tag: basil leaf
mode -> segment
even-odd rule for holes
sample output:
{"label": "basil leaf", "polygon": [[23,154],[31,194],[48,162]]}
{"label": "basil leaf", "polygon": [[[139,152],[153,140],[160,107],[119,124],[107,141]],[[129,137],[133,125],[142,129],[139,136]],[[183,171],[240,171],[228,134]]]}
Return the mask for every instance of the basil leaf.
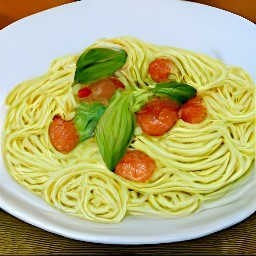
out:
{"label": "basil leaf", "polygon": [[122,54],[126,54],[126,52],[124,50],[120,49],[121,50],[116,50],[108,48],[93,48],[88,51],[83,53],[79,58],[77,63],[77,67],[80,68],[80,67],[84,67],[84,68],[91,65],[95,63],[106,61],[113,59],[114,59]]}
{"label": "basil leaf", "polygon": [[131,105],[133,94],[127,94],[117,91],[111,100],[106,110],[100,119],[96,127],[95,131],[95,135],[98,146],[103,159],[105,163],[109,170],[113,171],[117,164],[125,154],[126,150],[130,143],[134,133],[135,125],[135,118],[134,114],[130,109],[130,103]]}
{"label": "basil leaf", "polygon": [[96,102],[95,102],[91,104],[84,102],[76,108],[76,114],[74,120],[73,120],[78,133],[80,142],[81,142],[92,136],[93,133],[98,122],[98,121],[104,112],[106,108],[103,104]]}
{"label": "basil leaf", "polygon": [[103,78],[110,76],[112,76],[116,70],[118,70],[123,64],[123,62],[118,60],[119,59],[114,59],[116,60],[111,60],[104,62],[97,63],[84,69],[83,67],[81,70],[76,71],[76,77],[75,75],[76,82],[87,84],[91,83]]}
{"label": "basil leaf", "polygon": [[74,81],[73,85],[77,83],[81,83],[86,84],[91,83],[95,81],[112,75],[120,68],[125,64],[127,58],[127,54],[123,49],[117,50],[106,48],[94,48],[82,54],[77,61],[75,74]]}
{"label": "basil leaf", "polygon": [[197,92],[197,90],[193,87],[189,85],[181,83],[173,82],[166,82],[168,83],[164,83],[156,84],[156,85],[152,90],[153,93],[157,96],[166,96],[173,100],[179,104],[181,105],[191,98],[195,96]]}

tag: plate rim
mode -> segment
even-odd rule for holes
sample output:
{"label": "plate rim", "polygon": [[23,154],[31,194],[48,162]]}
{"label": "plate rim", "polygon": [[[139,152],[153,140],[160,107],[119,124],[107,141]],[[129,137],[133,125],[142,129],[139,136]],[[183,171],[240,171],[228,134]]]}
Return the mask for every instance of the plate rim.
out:
{"label": "plate rim", "polygon": [[[93,238],[91,241],[89,237],[85,240],[77,239],[76,237],[65,234],[60,233],[55,231],[50,228],[46,228],[42,226],[34,220],[33,221],[29,221],[16,212],[17,208],[8,207],[8,204],[5,204],[1,194],[0,195],[0,206],[4,211],[21,220],[29,224],[52,233],[73,239],[82,241],[107,244],[153,244],[168,243],[184,241],[195,239],[223,230],[240,222],[244,220],[253,214],[256,210],[256,204],[254,210],[248,211],[244,211],[242,215],[238,215],[240,216],[236,220],[231,222],[225,226],[216,228],[211,231],[200,234],[196,236],[190,237],[186,239],[180,240],[173,240],[171,241],[167,239],[166,241],[161,238],[160,239],[154,238],[148,241],[129,241],[126,243],[123,241],[120,243],[117,240],[113,243],[112,239],[108,240],[102,238],[97,239]],[[47,13],[53,12],[57,9],[58,10],[67,8],[68,9],[70,5],[78,5],[76,6],[85,5],[87,1],[76,2],[65,4],[61,6],[56,7],[34,14],[19,20],[0,30],[0,36],[4,34],[2,32],[12,30],[12,28],[17,26],[17,24],[24,22],[24,20],[28,21],[32,18],[39,15],[47,15]],[[241,17],[240,15],[234,14],[228,11],[206,5],[193,2],[189,2],[180,0],[171,0],[174,2],[180,2],[187,3],[195,5],[202,5],[208,8],[213,8],[219,10],[217,11],[225,12],[243,19],[250,23],[255,24],[245,18]],[[155,0],[150,0],[155,2]]]}

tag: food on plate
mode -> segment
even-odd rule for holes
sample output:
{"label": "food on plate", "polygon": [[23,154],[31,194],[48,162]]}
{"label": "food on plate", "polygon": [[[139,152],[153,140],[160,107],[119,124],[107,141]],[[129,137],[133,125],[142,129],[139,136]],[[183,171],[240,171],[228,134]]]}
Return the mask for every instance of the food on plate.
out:
{"label": "food on plate", "polygon": [[148,70],[149,74],[153,80],[154,81],[158,83],[164,82],[168,82],[169,81],[169,77],[172,72],[172,64],[170,60],[169,59],[165,59],[157,58],[150,63],[149,64]]}
{"label": "food on plate", "polygon": [[154,160],[149,157],[148,155],[141,151],[137,150],[133,150],[131,151],[126,153],[122,159],[120,160],[115,168],[115,173],[129,180],[141,182],[144,182],[150,178],[153,174],[155,170],[156,166]]}
{"label": "food on plate", "polygon": [[16,181],[38,195],[55,208],[72,215],[89,220],[107,223],[119,223],[126,215],[159,215],[184,216],[201,210],[210,201],[219,199],[234,188],[243,176],[255,170],[251,168],[254,161],[255,152],[254,143],[255,86],[248,73],[240,67],[227,66],[222,61],[194,52],[169,46],[154,45],[129,36],[116,38],[100,39],[85,49],[82,53],[61,57],[53,61],[48,72],[38,77],[22,82],[13,89],[5,100],[8,107],[4,130],[3,156],[9,172]]}
{"label": "food on plate", "polygon": [[203,99],[201,97],[195,96],[197,97],[194,97],[189,100],[182,106],[180,114],[182,120],[186,122],[194,124],[202,122],[203,120],[207,115],[207,110],[204,105],[203,103]]}
{"label": "food on plate", "polygon": [[52,122],[49,127],[49,136],[52,146],[57,150],[62,153],[68,153],[74,148],[75,148],[79,141],[79,139],[77,131],[72,120],[64,121],[61,117],[57,116],[55,116],[52,121]]}
{"label": "food on plate", "polygon": [[153,136],[158,136],[162,135],[170,130],[175,124],[179,118],[178,112],[179,114],[179,108],[178,104],[167,98],[163,99],[153,98],[150,102],[146,103],[136,114],[137,123],[146,134]]}

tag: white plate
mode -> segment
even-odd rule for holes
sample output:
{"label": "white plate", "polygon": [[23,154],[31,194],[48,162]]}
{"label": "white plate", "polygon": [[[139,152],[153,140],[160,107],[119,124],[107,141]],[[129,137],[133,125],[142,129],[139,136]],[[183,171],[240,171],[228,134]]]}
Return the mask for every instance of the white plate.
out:
{"label": "white plate", "polygon": [[[71,53],[78,53],[99,38],[104,37],[113,37],[125,35],[132,35],[145,41],[162,45],[170,45],[189,49],[220,58],[228,64],[238,65],[246,69],[256,81],[256,64],[254,56],[256,56],[256,29],[254,24],[236,15],[218,9],[183,1],[169,0],[89,0],[61,6],[21,20],[0,31],[0,100],[1,106],[8,92],[17,84],[23,80],[28,79],[46,72],[50,63],[54,58]],[[121,224],[106,224],[94,223],[72,217],[54,210],[41,199],[31,193],[12,180],[4,166],[1,158],[0,167],[0,207],[11,214],[24,221],[51,232],[79,240],[94,242],[118,244],[148,244],[181,241],[204,236],[240,222],[256,211],[256,185],[247,186],[233,194],[232,200],[223,197],[223,206],[203,211],[184,218],[167,219],[150,217],[140,217],[128,216]],[[2,125],[4,111],[2,107],[1,119]]]}

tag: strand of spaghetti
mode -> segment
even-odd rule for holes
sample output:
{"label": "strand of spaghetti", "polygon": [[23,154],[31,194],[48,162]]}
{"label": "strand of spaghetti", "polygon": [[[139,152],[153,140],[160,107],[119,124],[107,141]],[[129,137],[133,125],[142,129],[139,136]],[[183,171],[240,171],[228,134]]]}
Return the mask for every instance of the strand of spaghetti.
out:
{"label": "strand of spaghetti", "polygon": [[172,63],[172,73],[169,78],[172,81],[187,83],[195,87],[203,98],[208,113],[206,119],[198,124],[188,124],[181,120],[167,133],[159,137],[146,136],[137,128],[130,149],[142,150],[155,160],[157,168],[153,176],[145,183],[132,182],[108,170],[102,159],[94,137],[87,139],[66,155],[56,151],[50,143],[48,130],[54,116],[58,115],[67,121],[74,117],[77,103],[72,90],[72,86],[78,54],[64,56],[53,61],[47,74],[21,83],[12,90],[6,99],[6,103],[9,107],[5,122],[3,152],[5,163],[10,173],[15,180],[44,199],[55,208],[67,213],[90,220],[108,223],[118,223],[128,214],[155,214],[177,216],[190,214],[201,209],[201,205],[210,200],[217,199],[239,186],[237,181],[256,170],[251,168],[255,155],[256,149],[255,136],[255,86],[249,75],[243,69],[236,67],[228,67],[220,61],[198,53],[172,47],[149,44],[132,37],[121,37],[110,39],[101,39],[87,49],[104,46],[124,49],[128,56],[125,65],[115,74],[129,92],[147,96],[148,89],[156,86],[148,72],[149,63],[157,58],[168,58]]}

